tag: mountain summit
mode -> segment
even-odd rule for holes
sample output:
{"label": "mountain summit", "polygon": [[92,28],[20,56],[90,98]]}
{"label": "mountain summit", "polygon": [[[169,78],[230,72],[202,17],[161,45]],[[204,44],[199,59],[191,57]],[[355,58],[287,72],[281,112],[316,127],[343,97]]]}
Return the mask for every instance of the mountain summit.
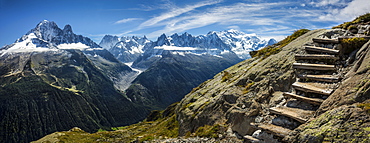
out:
{"label": "mountain summit", "polygon": [[117,59],[123,62],[127,63],[132,62],[135,60],[144,53],[144,47],[147,43],[151,43],[152,42],[145,37],[139,37],[135,36],[127,37],[126,36],[120,37],[109,35],[105,35],[99,45],[105,49],[109,50]]}
{"label": "mountain summit", "polygon": [[240,31],[232,29],[229,30],[227,30],[219,32],[215,32],[220,39],[226,44],[231,47],[231,51],[232,51],[237,54],[239,58],[243,59],[247,59],[250,58],[249,52],[258,50],[266,46],[271,45],[277,42],[274,38],[268,39],[263,39],[255,34],[246,34]]}
{"label": "mountain summit", "polygon": [[36,25],[36,27],[28,32],[23,36],[15,41],[15,43],[3,47],[0,52],[4,54],[5,53],[28,52],[47,51],[61,49],[78,49],[83,50],[89,48],[93,50],[92,48],[97,48],[94,50],[103,50],[99,45],[94,42],[89,38],[74,34],[70,25],[66,25],[63,30],[59,28],[55,22],[45,20]]}
{"label": "mountain summit", "polygon": [[106,127],[131,124],[144,118],[148,112],[144,107],[134,104],[115,88],[118,82],[124,81],[123,76],[133,73],[132,69],[126,65],[120,62],[111,54],[88,38],[81,35],[74,34],[70,25],[66,25],[63,30],[58,27],[55,22],[45,21],[41,21],[36,27],[20,38],[15,43],[6,46],[0,49],[0,126],[1,130],[0,135],[0,142],[28,142],[36,139],[53,132],[68,129],[75,126],[78,126],[90,132]]}

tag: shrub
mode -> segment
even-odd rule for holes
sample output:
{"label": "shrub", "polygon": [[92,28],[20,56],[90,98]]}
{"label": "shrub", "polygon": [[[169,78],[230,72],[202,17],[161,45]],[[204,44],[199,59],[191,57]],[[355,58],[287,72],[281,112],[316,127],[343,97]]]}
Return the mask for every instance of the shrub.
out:
{"label": "shrub", "polygon": [[212,126],[208,125],[203,126],[198,128],[195,132],[195,136],[202,137],[217,138],[218,138],[218,135],[220,131],[220,127],[222,127],[218,124],[216,124]]}
{"label": "shrub", "polygon": [[343,48],[344,53],[347,54],[355,50],[356,49],[358,49],[362,47],[368,40],[367,40],[363,38],[354,37],[354,38],[343,39],[341,42],[341,44]]}
{"label": "shrub", "polygon": [[254,85],[256,83],[254,82],[250,83],[248,83],[245,87],[244,91],[243,89],[243,94],[247,94],[249,91],[250,87]]}
{"label": "shrub", "polygon": [[230,79],[232,76],[228,71],[223,71],[223,73],[222,80],[220,81],[224,82]]}
{"label": "shrub", "polygon": [[356,106],[363,109],[369,114],[370,114],[370,103],[361,103]]}

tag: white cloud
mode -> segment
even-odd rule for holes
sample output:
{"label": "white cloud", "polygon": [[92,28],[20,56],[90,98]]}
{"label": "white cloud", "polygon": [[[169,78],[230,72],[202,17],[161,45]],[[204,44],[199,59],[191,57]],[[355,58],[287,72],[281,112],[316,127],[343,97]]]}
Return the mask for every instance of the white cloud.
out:
{"label": "white cloud", "polygon": [[288,35],[289,35],[293,33],[294,29],[291,29],[293,28],[286,26],[278,25],[274,27],[263,26],[255,29],[245,29],[246,32],[255,33],[260,36],[266,39],[267,38],[274,38],[279,41],[285,38],[287,34]]}
{"label": "white cloud", "polygon": [[141,18],[124,18],[126,19],[122,19],[120,20],[115,22],[114,24],[120,24],[129,22],[137,20],[141,20]]}
{"label": "white cloud", "polygon": [[241,30],[240,29],[240,27],[235,25],[231,26],[226,27],[229,29]]}
{"label": "white cloud", "polygon": [[353,1],[347,4],[347,6],[341,9],[339,8],[333,9],[329,9],[331,10],[327,12],[329,13],[325,15],[319,17],[320,20],[327,21],[336,21],[340,22],[345,21],[350,21],[357,17],[358,16],[370,12],[370,4],[369,0],[353,0]]}
{"label": "white cloud", "polygon": [[320,1],[320,2],[315,5],[317,6],[324,6],[337,4],[341,1],[339,0],[324,0]]}
{"label": "white cloud", "polygon": [[194,5],[189,5],[183,8],[178,8],[174,6],[173,7],[171,11],[164,13],[159,16],[152,18],[142,23],[139,27],[139,29],[140,29],[151,26],[155,25],[160,22],[171,18],[175,17],[193,10],[197,8],[198,8],[209,5],[213,5],[221,2],[221,0],[213,0],[211,1],[206,1],[198,3]]}
{"label": "white cloud", "polygon": [[[322,22],[344,21],[342,20],[352,19],[357,16],[370,11],[370,3],[366,2],[369,0],[354,0],[351,2],[346,2],[349,0],[321,0],[309,3],[310,0],[305,0],[307,3],[297,2],[296,1],[290,2],[254,3],[247,2],[243,3],[220,3],[223,1],[209,1],[209,0],[186,6],[180,8],[171,3],[170,3],[164,7],[172,7],[170,11],[165,12],[142,23],[138,27],[129,32],[144,31],[148,29],[155,29],[157,30],[145,35],[149,38],[155,38],[163,33],[170,34],[183,32],[192,29],[199,28],[211,25],[225,26],[225,28],[240,29],[249,29],[248,32],[255,33],[264,37],[275,37],[279,40],[287,35],[290,35],[294,30],[304,28],[310,29],[323,28],[316,24]],[[312,6],[317,6],[313,8]]]}
{"label": "white cloud", "polygon": [[341,7],[346,6],[348,2],[353,1],[351,0],[316,0],[318,1],[313,1],[309,3],[307,3],[316,7],[328,7],[326,8],[334,6],[335,7]]}
{"label": "white cloud", "polygon": [[[237,23],[238,24],[263,25],[273,25],[277,23],[281,23],[285,22],[277,19],[271,18],[267,16],[270,11],[263,11],[266,9],[273,7],[278,7],[287,3],[266,3],[254,4],[239,3],[228,6],[223,6],[211,8],[206,11],[202,13],[195,13],[191,15],[182,16],[173,18],[162,22],[155,26],[162,25],[166,26],[161,30],[155,31],[149,34],[148,37],[154,37],[159,35],[163,33],[169,33],[182,32],[187,30],[201,27],[209,25],[214,24],[228,25]],[[280,11],[278,12],[282,13],[285,11]]]}

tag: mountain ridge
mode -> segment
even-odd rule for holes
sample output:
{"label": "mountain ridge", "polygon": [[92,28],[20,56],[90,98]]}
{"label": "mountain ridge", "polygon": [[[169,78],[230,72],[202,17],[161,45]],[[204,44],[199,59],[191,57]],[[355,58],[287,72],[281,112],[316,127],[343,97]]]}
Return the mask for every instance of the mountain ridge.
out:
{"label": "mountain ridge", "polygon": [[[254,51],[266,46],[276,43],[276,39],[270,39],[267,41],[259,37],[255,34],[246,34],[242,32],[232,29],[218,32],[214,31],[209,31],[206,35],[202,35],[194,36],[186,32],[185,32],[180,35],[177,33],[175,33],[170,36],[163,34],[158,37],[156,41],[150,41],[146,43],[139,44],[133,45],[125,41],[126,37],[124,35],[122,38],[116,37],[118,36],[107,35],[102,38],[100,45],[106,49],[111,51],[114,55],[118,55],[123,53],[127,51],[127,47],[142,47],[137,49],[143,50],[142,54],[143,53],[148,50],[152,50],[156,46],[164,46],[162,45],[179,47],[180,50],[182,46],[183,47],[191,47],[201,49],[207,53],[212,54],[214,53],[206,52],[212,49],[218,49],[222,51],[226,50],[237,54],[239,59],[245,59],[250,58],[249,53],[250,51]],[[120,42],[121,44],[126,46],[126,50],[117,50],[123,47],[117,47],[117,42]],[[120,61],[127,62],[133,62],[133,60],[126,60],[124,59]],[[145,36],[140,38],[148,40]],[[134,37],[138,38],[140,37],[132,36],[132,40]],[[194,53],[200,53],[195,51],[194,51]],[[112,48],[116,50],[110,50],[112,49]],[[191,52],[191,50],[188,51]]]}
{"label": "mountain ridge", "polygon": [[50,133],[60,130],[65,130],[74,126],[79,126],[85,130],[91,132],[97,131],[100,128],[104,128],[119,125],[126,125],[134,123],[144,118],[148,111],[145,107],[132,103],[121,93],[114,86],[114,80],[120,78],[119,74],[125,74],[133,72],[131,68],[118,61],[115,57],[88,38],[81,35],[77,35],[72,32],[72,28],[68,25],[62,30],[54,22],[42,21],[33,29],[17,40],[14,44],[8,45],[0,49],[0,79],[1,83],[0,92],[0,126],[2,130],[0,134],[0,142],[28,142]]}

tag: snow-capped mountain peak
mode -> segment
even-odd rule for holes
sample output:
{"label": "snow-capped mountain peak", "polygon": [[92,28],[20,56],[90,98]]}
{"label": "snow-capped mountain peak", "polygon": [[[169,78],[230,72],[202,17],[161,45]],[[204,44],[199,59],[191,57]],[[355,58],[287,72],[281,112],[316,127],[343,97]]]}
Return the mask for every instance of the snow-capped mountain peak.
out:
{"label": "snow-capped mountain peak", "polygon": [[121,41],[121,40],[118,36],[106,35],[105,35],[99,44],[101,47],[108,50],[112,48],[117,42]]}
{"label": "snow-capped mountain peak", "polygon": [[157,44],[160,45],[166,45],[170,46],[171,44],[170,38],[171,40],[172,38],[166,36],[166,34],[162,34],[157,40]]}
{"label": "snow-capped mountain peak", "polygon": [[[240,59],[245,59],[250,58],[249,52],[256,50],[276,42],[274,39],[264,39],[260,37],[255,34],[246,34],[240,31],[233,29],[229,29],[231,30],[219,31],[221,32],[211,31],[204,35],[194,36],[186,32],[181,34],[175,33],[170,36],[163,34],[158,37],[156,41],[152,42],[145,38],[134,37],[123,37],[119,39],[117,36],[106,36],[101,40],[100,46],[104,47],[114,54],[118,59],[124,62],[132,62],[136,59],[134,58],[139,56],[150,57],[160,57],[162,53],[180,52],[184,52],[188,54],[205,54],[224,57]],[[141,41],[148,41],[146,42],[139,42]]]}
{"label": "snow-capped mountain peak", "polygon": [[51,50],[64,49],[72,49],[87,50],[85,49],[94,50],[101,50],[100,46],[98,45],[89,38],[74,34],[70,25],[66,25],[63,30],[59,28],[55,22],[51,21],[44,20],[37,24],[36,27],[31,30],[17,40],[13,44],[5,46],[0,50],[0,54],[1,52],[3,56],[5,53],[24,52],[39,52]]}
{"label": "snow-capped mountain peak", "polygon": [[51,21],[43,20],[45,21],[42,21],[33,29],[26,34],[27,35],[31,33],[35,33],[35,35],[39,38],[47,41],[51,41],[53,37],[54,37],[62,33],[62,31],[57,25],[55,22]]}
{"label": "snow-capped mountain peak", "polygon": [[134,60],[144,53],[144,49],[145,45],[146,45],[152,42],[153,41],[148,40],[146,36],[142,37],[134,36],[125,36],[121,37],[109,35],[105,35],[101,41],[99,45],[105,49],[109,50],[117,59],[125,63],[133,62]]}
{"label": "snow-capped mountain peak", "polygon": [[238,55],[239,58],[244,59],[250,58],[249,52],[257,50],[266,46],[269,45],[276,43],[276,40],[272,39],[267,40],[260,37],[255,34],[246,34],[243,32],[233,29],[229,29],[231,30],[227,30],[219,32],[215,32],[222,40],[224,43],[232,47],[231,50]]}
{"label": "snow-capped mountain peak", "polygon": [[63,30],[63,34],[67,35],[68,33],[68,35],[73,34],[74,34],[72,30],[72,27],[68,24],[66,25],[65,26]]}

